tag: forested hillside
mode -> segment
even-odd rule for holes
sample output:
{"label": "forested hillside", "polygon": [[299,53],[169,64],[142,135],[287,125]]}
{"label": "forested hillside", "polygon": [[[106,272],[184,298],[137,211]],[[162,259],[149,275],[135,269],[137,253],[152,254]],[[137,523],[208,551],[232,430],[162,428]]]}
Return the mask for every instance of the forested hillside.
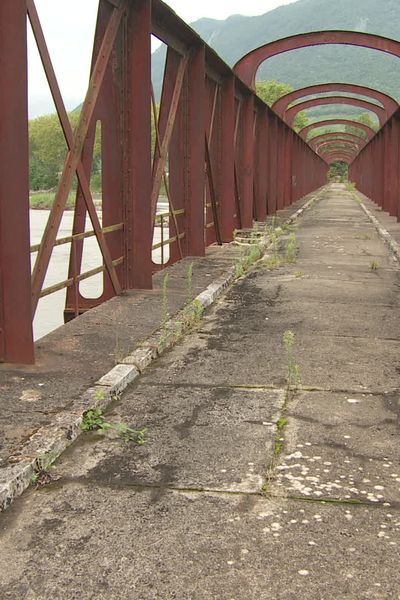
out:
{"label": "forested hillside", "polygon": [[[299,0],[292,4],[280,7],[261,16],[253,17],[233,16],[224,21],[201,19],[191,25],[221,56],[232,67],[239,58],[252,49],[273,40],[304,32],[331,29],[342,29],[368,32],[400,40],[400,0],[335,0]],[[325,47],[307,48],[274,57],[260,69],[258,78],[285,82],[296,88],[323,82],[356,82],[371,87],[377,87],[400,100],[400,64],[398,58],[371,50],[344,46],[327,46]],[[154,75],[156,86],[159,91],[163,60],[163,49],[159,49],[154,57]]]}

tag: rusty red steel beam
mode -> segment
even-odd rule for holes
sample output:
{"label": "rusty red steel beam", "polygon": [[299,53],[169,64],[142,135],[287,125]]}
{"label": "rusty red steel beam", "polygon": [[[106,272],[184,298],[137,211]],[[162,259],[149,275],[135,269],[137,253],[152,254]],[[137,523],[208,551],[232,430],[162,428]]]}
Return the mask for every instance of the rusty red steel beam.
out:
{"label": "rusty red steel beam", "polygon": [[282,118],[290,104],[297,100],[318,94],[337,93],[337,92],[354,94],[378,101],[387,112],[391,114],[398,109],[399,106],[397,101],[388,95],[378,90],[360,85],[344,83],[326,83],[306,87],[292,91],[279,99],[272,105],[272,109]]}
{"label": "rusty red steel beam", "polygon": [[357,146],[355,146],[332,142],[326,142],[326,145],[322,148],[320,150],[320,155],[328,153],[333,150],[339,148],[345,152],[350,152],[355,155],[359,153],[359,150]]}
{"label": "rusty red steel beam", "polygon": [[369,143],[362,150],[352,163],[349,172],[349,176],[356,184],[358,189],[390,214],[400,220],[400,204],[399,200],[400,184],[400,151],[399,147],[400,131],[400,109],[393,116]]}
{"label": "rusty red steel beam", "polygon": [[360,135],[353,134],[344,132],[329,132],[327,133],[321,134],[310,139],[308,143],[315,151],[319,144],[327,140],[334,139],[349,140],[355,142],[360,146],[364,145],[369,141]]}
{"label": "rusty red steel beam", "polygon": [[326,158],[327,163],[330,165],[336,162],[344,162],[350,166],[352,162],[352,158],[346,155],[339,154],[335,154],[335,155]]}
{"label": "rusty red steel beam", "polygon": [[321,156],[325,156],[327,151],[328,152],[331,150],[341,149],[342,150],[352,152],[355,156],[359,151],[358,146],[349,144],[337,143],[333,141],[325,142],[322,146],[317,149],[317,154]]}
{"label": "rusty red steel beam", "polygon": [[34,363],[33,338],[31,316],[30,248],[29,213],[29,178],[27,75],[27,41],[26,4],[25,0],[1,0],[0,5],[0,132],[0,166],[1,170],[0,183],[0,362],[27,363]]}
{"label": "rusty red steel beam", "polygon": [[[40,22],[35,5],[33,0],[27,0],[27,9],[32,28],[44,69],[63,131],[67,146],[70,152],[74,152],[74,134],[64,104]],[[93,200],[88,179],[81,159],[79,158],[76,165],[76,172],[87,210],[107,269],[116,294],[121,292],[121,288],[112,259],[97,213]],[[35,311],[39,297],[33,297],[33,311]],[[52,219],[53,214],[52,211],[48,220]],[[44,277],[47,271],[48,263],[45,268]],[[35,265],[36,272],[40,268]],[[58,227],[54,234],[57,235]],[[74,263],[77,259],[74,255]],[[40,250],[37,260],[39,261]]]}
{"label": "rusty red steel beam", "polygon": [[376,50],[391,54],[400,58],[400,42],[395,40],[376,35],[359,32],[340,30],[331,30],[327,31],[313,32],[291,36],[274,41],[259,47],[251,51],[243,57],[235,64],[234,69],[235,73],[241,78],[243,82],[254,89],[257,70],[262,63],[270,58],[279,54],[298,49],[312,46],[329,45],[346,45],[357,46]]}
{"label": "rusty red steel beam", "polygon": [[360,150],[360,147],[365,144],[365,140],[356,136],[351,136],[351,134],[343,134],[338,136],[326,134],[318,137],[321,138],[315,142],[311,141],[310,146],[316,151],[321,147],[328,143],[336,143],[353,146]]}
{"label": "rusty red steel beam", "polygon": [[165,128],[160,144],[160,150],[155,151],[155,157],[153,167],[153,182],[151,196],[151,210],[153,225],[154,226],[157,203],[159,194],[162,177],[165,169],[168,154],[168,150],[174,126],[182,89],[185,74],[188,63],[189,56],[185,55],[184,57],[180,57],[172,92],[170,103],[167,107],[166,121]]}
{"label": "rusty red steel beam", "polygon": [[325,97],[310,99],[295,105],[285,111],[284,120],[291,127],[295,118],[298,113],[317,106],[332,105],[346,105],[358,107],[373,113],[378,117],[380,127],[390,118],[391,114],[384,109],[375,104],[358,98],[354,98],[343,96],[331,96],[329,97]]}
{"label": "rusty red steel beam", "polygon": [[344,157],[348,159],[349,161],[353,161],[355,159],[356,155],[353,153],[347,151],[337,150],[333,150],[330,152],[328,152],[323,155],[324,160],[330,161],[333,158],[337,159],[338,156]]}
{"label": "rusty red steel beam", "polygon": [[[74,173],[78,171],[78,167],[80,163],[82,150],[89,127],[109,59],[126,7],[126,1],[122,0],[119,6],[114,9],[109,22],[102,42],[100,51],[90,79],[88,90],[82,109],[74,137],[73,146],[69,149],[54,201],[41,243],[32,276],[32,314],[35,314],[41,291],[47,271],[64,210],[71,186]],[[120,293],[121,288],[111,261],[105,241],[101,239],[101,234],[97,231],[98,238],[102,243],[102,252],[108,264],[109,273],[116,293]],[[87,207],[94,223],[97,221],[89,201]]]}
{"label": "rusty red steel beam", "polygon": [[355,155],[359,153],[359,148],[355,145],[348,144],[344,143],[337,143],[333,141],[330,142],[326,142],[324,147],[322,148],[321,148],[319,152],[325,155],[327,153],[338,148],[339,148],[345,152],[349,152]]}
{"label": "rusty red steel beam", "polygon": [[339,153],[333,153],[324,157],[325,162],[330,165],[334,162],[341,161],[343,161],[350,165],[354,160],[356,158],[353,156],[345,153],[341,153],[337,152]]}
{"label": "rusty red steel beam", "polygon": [[309,133],[316,129],[339,125],[343,125],[346,127],[356,128],[363,132],[367,134],[370,139],[375,135],[376,131],[363,123],[358,122],[347,119],[328,119],[312,123],[304,127],[298,132],[299,136],[303,139],[307,139]]}
{"label": "rusty red steel beam", "polygon": [[[2,169],[8,165],[7,152],[13,159],[11,174],[19,173],[18,185],[2,172],[0,187],[0,360],[33,362],[31,315],[32,293],[36,304],[41,291],[74,173],[78,174],[79,184],[73,230],[75,235],[83,231],[86,212],[90,214],[108,272],[104,279],[105,288],[99,302],[124,289],[151,287],[152,264],[151,257],[154,204],[168,156],[172,189],[171,206],[179,208],[178,229],[184,231],[182,254],[203,255],[206,244],[218,238],[229,241],[236,225],[252,226],[254,215],[264,217],[324,184],[328,164],[320,157],[242,82],[212,49],[166,5],[158,0],[101,0],[89,88],[75,134],[71,128],[45,41],[32,0],[3,0],[0,10],[0,47],[4,54],[13,53],[12,73],[0,62],[0,80],[5,91],[0,102],[11,122],[1,125],[0,152]],[[28,9],[68,147],[64,168],[31,282],[30,270],[28,182],[26,54],[26,13]],[[152,171],[151,136],[151,32],[167,42],[175,63],[169,70],[175,77],[167,77],[164,84],[170,87],[161,104],[157,148]],[[89,185],[96,122],[102,122],[102,144],[103,218],[116,227],[105,243],[99,230]],[[87,299],[85,306],[79,288],[83,238],[78,237],[71,247],[67,308],[73,316],[94,304],[97,299]],[[211,203],[215,232],[204,228],[205,162],[211,177]],[[215,81],[214,95],[207,113],[206,79]],[[23,281],[12,282],[16,264]],[[9,258],[12,247],[16,252],[11,268]],[[175,245],[171,251],[179,260]],[[22,73],[16,82],[15,72]]]}

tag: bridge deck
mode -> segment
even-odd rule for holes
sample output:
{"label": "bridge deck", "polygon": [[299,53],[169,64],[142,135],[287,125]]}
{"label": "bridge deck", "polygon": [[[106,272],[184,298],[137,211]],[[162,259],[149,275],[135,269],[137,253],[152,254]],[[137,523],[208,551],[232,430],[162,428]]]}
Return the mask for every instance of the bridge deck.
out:
{"label": "bridge deck", "polygon": [[[344,186],[333,184],[299,222],[296,233],[299,249],[297,261],[270,272],[264,263],[234,286],[206,317],[201,329],[152,365],[125,393],[108,418],[148,428],[148,443],[140,447],[124,443],[118,438],[86,434],[60,459],[53,473],[61,478],[45,488],[29,491],[1,515],[0,596],[6,598],[60,598],[238,600],[243,598],[278,599],[398,598],[399,576],[400,517],[399,374],[400,365],[399,268],[364,212]],[[282,340],[285,330],[295,333],[294,361],[301,369],[301,388],[294,394],[286,394],[287,359]],[[375,216],[384,219],[398,235],[399,227],[368,203]]]}

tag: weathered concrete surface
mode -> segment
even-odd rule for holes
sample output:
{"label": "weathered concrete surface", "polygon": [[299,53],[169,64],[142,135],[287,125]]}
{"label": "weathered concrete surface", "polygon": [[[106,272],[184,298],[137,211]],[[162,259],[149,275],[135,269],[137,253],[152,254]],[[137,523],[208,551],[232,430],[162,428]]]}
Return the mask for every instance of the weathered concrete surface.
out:
{"label": "weathered concrete surface", "polygon": [[[5,466],[10,456],[15,455],[22,445],[41,427],[51,424],[55,417],[70,408],[75,400],[144,339],[149,336],[159,327],[163,320],[162,291],[163,273],[154,276],[154,289],[150,291],[138,291],[124,295],[88,312],[37,342],[36,347],[37,364],[33,367],[18,367],[0,364],[0,385],[2,404],[0,427],[3,434],[0,443],[0,466]],[[238,252],[237,248],[231,246],[222,248],[216,247],[210,248],[205,258],[187,259],[169,269],[169,307],[172,315],[187,302],[188,292],[187,272],[190,263],[194,261],[193,282],[193,293],[198,294],[231,265]]]}
{"label": "weathered concrete surface", "polygon": [[[400,496],[399,405],[400,342],[398,320],[399,291],[398,268],[357,203],[341,186],[334,185],[300,222],[298,230],[299,252],[297,262],[271,272],[264,267],[237,284],[206,318],[201,330],[148,368],[113,406],[106,418],[136,427],[148,427],[148,442],[140,448],[113,435],[87,434],[62,457],[52,474],[58,480],[36,491],[30,490],[0,517],[0,597],[13,599],[99,599],[268,600],[339,600],[399,599]],[[295,360],[301,366],[303,389],[285,402],[287,360],[281,339],[285,329],[295,332]],[[275,438],[283,438],[283,453],[274,459]],[[276,424],[281,416],[289,421],[285,429],[278,434]],[[379,261],[378,269],[370,270],[371,260]]]}

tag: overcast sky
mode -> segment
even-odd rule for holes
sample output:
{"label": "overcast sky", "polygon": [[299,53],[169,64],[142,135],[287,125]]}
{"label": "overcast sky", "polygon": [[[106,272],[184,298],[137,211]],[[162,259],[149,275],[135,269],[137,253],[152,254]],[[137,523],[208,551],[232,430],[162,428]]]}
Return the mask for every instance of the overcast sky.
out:
{"label": "overcast sky", "polygon": [[[95,24],[98,0],[68,0],[67,4],[62,0],[36,0],[36,4],[60,86],[68,110],[72,109],[81,102],[85,94],[89,75],[89,69]],[[167,4],[188,23],[203,17],[224,19],[233,14],[239,14],[251,16],[262,14],[279,6],[291,3],[295,0],[202,0],[196,3],[189,0],[168,0]],[[30,34],[29,51],[29,83],[30,117],[36,116],[54,111],[47,84],[43,74],[34,42]]]}

